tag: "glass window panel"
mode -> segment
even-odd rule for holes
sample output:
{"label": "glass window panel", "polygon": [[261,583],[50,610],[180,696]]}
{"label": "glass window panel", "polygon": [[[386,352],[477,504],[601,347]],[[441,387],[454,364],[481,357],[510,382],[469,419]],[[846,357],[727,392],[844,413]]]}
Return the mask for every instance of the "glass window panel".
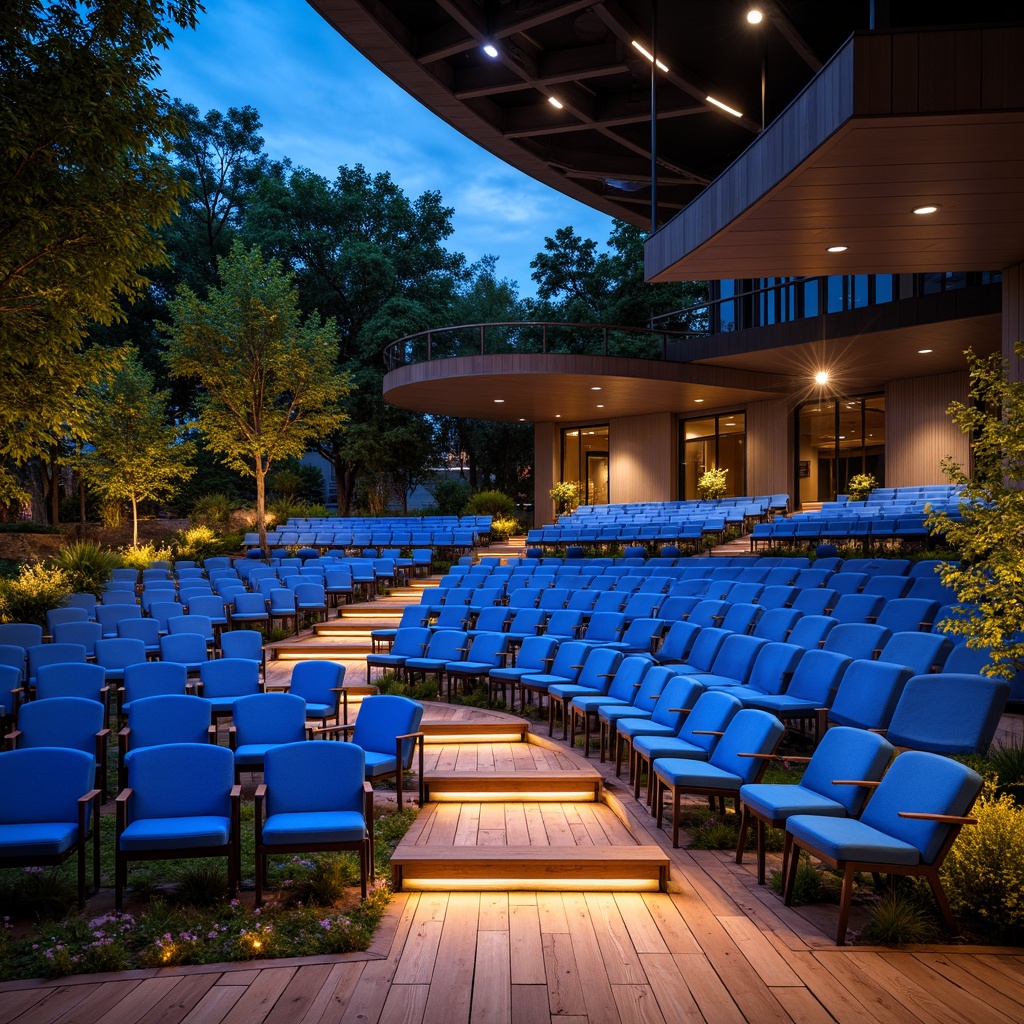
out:
{"label": "glass window panel", "polygon": [[687,420],[684,424],[684,436],[686,440],[689,440],[701,437],[713,436],[715,432],[715,417],[710,418]]}
{"label": "glass window panel", "polygon": [[843,298],[844,277],[836,276],[832,276],[827,279],[827,313],[840,312],[844,309]]}
{"label": "glass window panel", "polygon": [[875,280],[875,299],[876,303],[884,303],[892,301],[893,297],[893,279],[892,275],[876,275]]}

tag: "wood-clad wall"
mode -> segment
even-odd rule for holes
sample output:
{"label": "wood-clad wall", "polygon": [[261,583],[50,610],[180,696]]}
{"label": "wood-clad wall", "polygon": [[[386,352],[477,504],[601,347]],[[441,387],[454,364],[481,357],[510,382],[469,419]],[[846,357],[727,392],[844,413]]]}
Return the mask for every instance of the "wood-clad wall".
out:
{"label": "wood-clad wall", "polygon": [[749,403],[746,410],[747,480],[746,494],[755,495],[790,493],[793,486],[793,433],[787,400],[769,400]]}
{"label": "wood-clad wall", "polygon": [[967,467],[970,454],[967,437],[954,424],[946,412],[952,400],[966,401],[969,387],[968,372],[964,371],[934,376],[890,381],[886,388],[886,462],[885,485],[891,487],[948,483],[941,470],[941,460],[950,455],[962,466]]}
{"label": "wood-clad wall", "polygon": [[534,425],[535,448],[534,461],[534,525],[538,527],[553,522],[553,506],[550,496],[550,491],[560,476],[559,430],[557,424],[550,422],[539,422]]}
{"label": "wood-clad wall", "polygon": [[669,501],[677,497],[678,460],[677,451],[678,445],[675,415],[669,412],[610,420],[609,427],[609,487],[611,501],[615,503],[642,501]]}
{"label": "wood-clad wall", "polygon": [[1024,380],[1024,360],[1017,355],[1015,349],[1018,341],[1024,340],[1024,265],[1019,264],[1002,270],[1002,355],[1007,361],[1008,375],[1011,380],[1020,381]]}

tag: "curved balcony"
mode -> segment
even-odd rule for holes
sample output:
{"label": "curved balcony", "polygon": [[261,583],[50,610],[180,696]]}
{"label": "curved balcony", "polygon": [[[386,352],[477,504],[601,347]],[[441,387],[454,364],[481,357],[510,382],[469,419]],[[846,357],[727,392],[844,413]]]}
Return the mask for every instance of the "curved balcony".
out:
{"label": "curved balcony", "polygon": [[658,412],[707,407],[780,396],[788,392],[792,382],[788,377],[678,361],[684,344],[704,333],[596,324],[533,321],[482,323],[437,328],[400,338],[385,348],[384,396],[394,405],[422,412],[507,421],[596,420]]}

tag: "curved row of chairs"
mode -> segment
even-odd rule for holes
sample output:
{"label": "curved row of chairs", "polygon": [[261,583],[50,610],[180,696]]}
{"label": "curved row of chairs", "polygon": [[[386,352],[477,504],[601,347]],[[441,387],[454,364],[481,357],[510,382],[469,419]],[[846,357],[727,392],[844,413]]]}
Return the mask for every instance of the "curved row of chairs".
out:
{"label": "curved row of chairs", "polygon": [[[238,882],[240,772],[263,771],[264,779],[256,794],[257,903],[265,887],[267,853],[347,849],[359,851],[363,894],[372,871],[372,780],[394,777],[400,806],[404,800],[402,778],[418,746],[421,801],[423,769],[422,705],[399,696],[366,696],[354,724],[324,722],[326,709],[301,696],[334,681],[329,696],[336,709],[343,669],[327,661],[296,664],[289,692],[260,692],[250,677],[247,693],[215,696],[207,679],[202,696],[165,685],[169,691],[136,697],[124,705],[126,723],[118,735],[120,780],[115,847],[115,903],[120,911],[129,860],[221,855],[227,857],[230,889]],[[18,726],[7,738],[12,748],[0,754],[0,784],[6,796],[0,809],[0,866],[59,863],[78,852],[79,904],[84,902],[87,839],[93,839],[93,886],[99,883],[99,808],[104,796],[108,730],[103,699],[57,696],[35,700],[19,709]],[[223,705],[232,718],[228,748],[217,746],[213,719]],[[311,742],[314,736],[324,740],[346,737],[342,742]]]}

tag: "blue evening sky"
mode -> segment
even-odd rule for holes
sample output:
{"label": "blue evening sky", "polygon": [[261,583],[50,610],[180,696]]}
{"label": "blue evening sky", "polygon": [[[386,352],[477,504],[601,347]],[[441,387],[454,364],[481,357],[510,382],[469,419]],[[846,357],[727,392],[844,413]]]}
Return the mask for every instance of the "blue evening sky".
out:
{"label": "blue evening sky", "polygon": [[596,239],[603,249],[611,229],[611,219],[511,168],[437,118],[366,60],[303,0],[208,0],[196,32],[179,32],[168,51],[160,55],[163,71],[159,84],[172,96],[197,105],[200,112],[250,104],[260,112],[266,151],[273,158],[287,158],[332,180],[339,166],[361,163],[372,173],[388,171],[410,200],[429,190],[439,190],[445,205],[454,208],[454,231],[447,241],[448,249],[463,252],[471,263],[486,254],[498,256],[497,275],[517,282],[522,296],[535,294],[529,263],[558,228],[571,224],[580,236]]}

